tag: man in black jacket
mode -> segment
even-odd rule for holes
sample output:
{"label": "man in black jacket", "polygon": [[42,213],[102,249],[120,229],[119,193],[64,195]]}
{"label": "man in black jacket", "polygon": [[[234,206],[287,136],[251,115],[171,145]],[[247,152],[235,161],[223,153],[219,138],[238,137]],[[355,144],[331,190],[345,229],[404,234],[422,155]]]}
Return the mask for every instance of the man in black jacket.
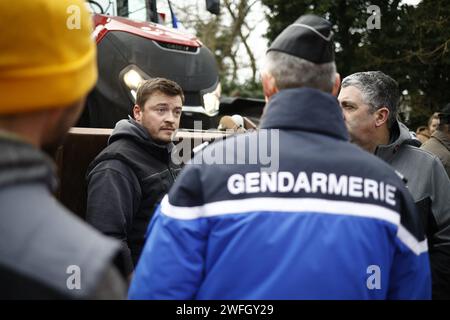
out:
{"label": "man in black jacket", "polygon": [[133,109],[134,119],[122,120],[118,122],[108,142],[108,146],[102,151],[90,165],[87,178],[88,184],[87,221],[105,234],[121,240],[128,259],[127,270],[130,275],[139,258],[143,245],[148,223],[156,207],[172,185],[180,169],[172,160],[171,156],[173,145],[170,139],[179,125],[184,97],[181,87],[173,81],[161,78],[155,78],[142,83],[137,91],[136,104]]}

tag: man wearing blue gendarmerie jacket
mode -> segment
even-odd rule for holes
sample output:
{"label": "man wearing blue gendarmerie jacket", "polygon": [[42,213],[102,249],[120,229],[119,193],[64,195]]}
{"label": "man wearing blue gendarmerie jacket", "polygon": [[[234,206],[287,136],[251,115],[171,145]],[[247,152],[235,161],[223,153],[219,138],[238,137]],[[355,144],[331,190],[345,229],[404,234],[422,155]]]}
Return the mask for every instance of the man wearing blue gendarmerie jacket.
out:
{"label": "man wearing blue gendarmerie jacket", "polygon": [[426,239],[412,200],[402,181],[386,163],[350,143],[340,107],[335,97],[339,86],[339,77],[336,73],[331,26],[328,21],[313,15],[305,15],[284,30],[274,41],[268,51],[262,77],[267,104],[259,131],[235,136],[207,147],[187,165],[155,214],[149,226],[146,243],[129,291],[131,299],[428,299],[431,295],[430,275]]}

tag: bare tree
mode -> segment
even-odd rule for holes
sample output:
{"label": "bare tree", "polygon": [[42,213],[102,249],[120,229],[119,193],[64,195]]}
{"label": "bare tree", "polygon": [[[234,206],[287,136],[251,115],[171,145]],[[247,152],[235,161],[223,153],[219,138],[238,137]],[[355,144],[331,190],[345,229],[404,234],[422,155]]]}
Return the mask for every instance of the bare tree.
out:
{"label": "bare tree", "polygon": [[[250,14],[259,0],[254,0],[250,2],[245,0],[222,0],[221,4],[222,8],[220,16],[215,16],[208,13],[204,5],[204,0],[185,1],[176,7],[178,18],[187,29],[195,33],[206,46],[214,53],[221,75],[221,76],[234,83],[238,77],[238,70],[249,67],[251,70],[251,80],[254,84],[256,80],[257,66],[254,51],[249,42],[249,37],[258,25],[254,21],[252,25],[248,18]],[[238,57],[241,47],[246,55]]]}

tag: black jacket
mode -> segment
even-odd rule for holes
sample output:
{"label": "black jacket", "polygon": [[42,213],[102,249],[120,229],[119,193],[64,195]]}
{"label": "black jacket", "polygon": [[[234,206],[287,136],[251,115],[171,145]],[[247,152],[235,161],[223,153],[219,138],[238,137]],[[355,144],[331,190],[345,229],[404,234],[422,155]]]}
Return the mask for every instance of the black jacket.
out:
{"label": "black jacket", "polygon": [[121,240],[125,252],[128,257],[127,270],[131,273],[139,258],[144,243],[145,235],[150,218],[162,198],[170,189],[181,167],[172,163],[171,156],[173,144],[161,145],[152,141],[146,130],[133,119],[118,121],[108,142],[108,146],[101,152],[89,166],[87,175],[88,183],[87,221],[105,234]]}
{"label": "black jacket", "polygon": [[13,136],[0,133],[0,299],[59,299],[124,298],[126,291],[125,283],[112,262],[118,257],[120,247],[118,242],[107,238],[82,221],[56,201],[52,193],[56,186],[51,160],[40,151]]}

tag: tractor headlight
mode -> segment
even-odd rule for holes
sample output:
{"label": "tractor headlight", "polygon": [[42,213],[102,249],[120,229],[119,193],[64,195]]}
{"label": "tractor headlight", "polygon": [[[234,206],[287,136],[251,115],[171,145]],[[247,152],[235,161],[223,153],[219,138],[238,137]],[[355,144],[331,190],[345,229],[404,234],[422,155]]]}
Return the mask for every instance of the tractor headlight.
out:
{"label": "tractor headlight", "polygon": [[140,84],[145,80],[151,78],[147,75],[136,66],[132,65],[123,70],[122,73],[122,79],[125,85],[130,91],[131,96],[136,100],[136,96],[137,90]]}

